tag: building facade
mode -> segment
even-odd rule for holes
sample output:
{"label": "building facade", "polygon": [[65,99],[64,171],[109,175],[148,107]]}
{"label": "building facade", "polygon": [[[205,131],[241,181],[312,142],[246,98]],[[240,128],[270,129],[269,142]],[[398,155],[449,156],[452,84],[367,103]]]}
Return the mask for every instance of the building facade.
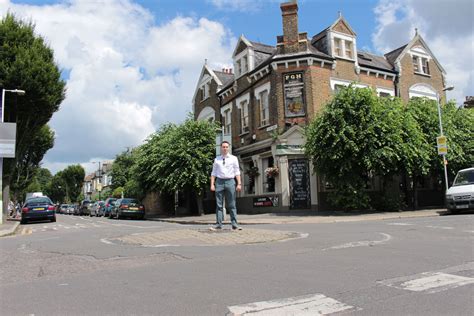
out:
{"label": "building facade", "polygon": [[[197,120],[206,119],[220,123],[224,134],[231,140],[233,153],[240,158],[243,180],[243,191],[238,195],[238,208],[252,213],[265,212],[282,212],[300,209],[318,210],[324,208],[326,193],[331,189],[314,171],[310,161],[303,155],[304,128],[341,87],[352,84],[356,87],[373,89],[381,97],[397,96],[406,101],[413,97],[425,97],[445,102],[445,71],[418,32],[409,43],[381,56],[359,50],[357,46],[357,35],[341,14],[330,26],[310,38],[306,32],[300,33],[298,27],[298,6],[296,2],[280,4],[283,24],[283,35],[277,36],[276,47],[251,41],[241,35],[233,53],[233,70],[214,71],[205,64],[201,73],[193,100],[193,110]],[[376,182],[371,189],[377,190]]]}

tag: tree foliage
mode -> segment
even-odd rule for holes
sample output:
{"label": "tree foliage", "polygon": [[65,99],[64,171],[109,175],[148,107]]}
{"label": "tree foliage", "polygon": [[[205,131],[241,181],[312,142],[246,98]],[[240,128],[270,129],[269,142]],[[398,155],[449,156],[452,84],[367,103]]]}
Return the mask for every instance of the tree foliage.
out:
{"label": "tree foliage", "polygon": [[149,189],[156,189],[165,192],[172,192],[186,188],[192,189],[196,192],[201,193],[203,189],[209,182],[209,178],[215,151],[215,142],[216,126],[212,123],[187,119],[183,124],[179,125],[170,124],[165,126],[159,131],[151,136],[146,143],[139,148],[136,166],[136,170],[142,183]]}
{"label": "tree foliage", "polygon": [[111,186],[113,190],[119,187],[123,188],[126,184],[131,178],[132,174],[132,167],[135,161],[134,154],[136,150],[132,149],[133,150],[128,150],[121,153],[117,155],[112,165],[111,178],[112,176],[112,184]]}
{"label": "tree foliage", "polygon": [[410,170],[410,172],[426,172],[426,155],[423,151],[423,139],[421,131],[417,126],[415,120],[407,114],[400,99],[378,98],[371,89],[358,89],[350,86],[340,90],[332,100],[327,104],[322,112],[307,128],[307,141],[305,147],[305,152],[311,159],[316,170],[328,181],[334,186],[335,190],[330,194],[330,198],[336,206],[348,209],[370,208],[371,204],[369,196],[365,188],[371,177],[377,176],[388,177],[402,170]]}
{"label": "tree foliage", "polygon": [[[5,185],[12,184],[13,193],[22,191],[29,183],[35,169],[48,149],[53,146],[54,134],[46,125],[65,97],[65,83],[60,77],[60,71],[55,63],[52,49],[48,47],[42,37],[35,34],[34,25],[30,22],[25,22],[20,20],[8,13],[0,22],[0,86],[6,89],[21,89],[26,91],[26,95],[20,96],[10,93],[5,94],[5,122],[17,122],[16,154],[14,159],[6,159],[4,167],[4,177]],[[35,145],[38,139],[47,141],[40,146]]]}

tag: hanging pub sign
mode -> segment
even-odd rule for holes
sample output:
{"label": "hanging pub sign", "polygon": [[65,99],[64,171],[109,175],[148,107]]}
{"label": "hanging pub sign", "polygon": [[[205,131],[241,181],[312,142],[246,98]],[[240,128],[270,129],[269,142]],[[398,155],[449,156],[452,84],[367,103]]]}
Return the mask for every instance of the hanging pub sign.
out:
{"label": "hanging pub sign", "polygon": [[297,72],[291,73],[284,74],[284,87],[285,109],[285,117],[297,117],[305,115],[304,94],[303,88],[304,90],[303,72]]}

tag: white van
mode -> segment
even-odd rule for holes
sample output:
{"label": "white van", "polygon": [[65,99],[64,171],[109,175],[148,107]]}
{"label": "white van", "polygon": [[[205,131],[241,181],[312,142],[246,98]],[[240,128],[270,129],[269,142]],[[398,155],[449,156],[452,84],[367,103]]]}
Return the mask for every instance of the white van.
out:
{"label": "white van", "polygon": [[473,168],[469,168],[458,171],[453,183],[446,193],[446,205],[448,210],[452,212],[469,209],[474,209],[474,166]]}

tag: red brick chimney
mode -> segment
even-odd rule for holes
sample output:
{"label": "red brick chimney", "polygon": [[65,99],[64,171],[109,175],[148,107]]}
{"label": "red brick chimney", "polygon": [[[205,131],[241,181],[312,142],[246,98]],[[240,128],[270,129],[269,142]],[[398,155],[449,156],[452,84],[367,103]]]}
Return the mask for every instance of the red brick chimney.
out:
{"label": "red brick chimney", "polygon": [[283,36],[282,42],[284,49],[284,53],[294,53],[298,52],[298,41],[299,37],[298,26],[298,6],[295,0],[290,2],[282,3],[280,6],[282,12]]}
{"label": "red brick chimney", "polygon": [[280,6],[282,13],[283,35],[277,37],[277,45],[280,54],[296,53],[307,49],[307,33],[299,33],[298,28],[298,9],[297,0],[294,0],[289,2],[283,3]]}

